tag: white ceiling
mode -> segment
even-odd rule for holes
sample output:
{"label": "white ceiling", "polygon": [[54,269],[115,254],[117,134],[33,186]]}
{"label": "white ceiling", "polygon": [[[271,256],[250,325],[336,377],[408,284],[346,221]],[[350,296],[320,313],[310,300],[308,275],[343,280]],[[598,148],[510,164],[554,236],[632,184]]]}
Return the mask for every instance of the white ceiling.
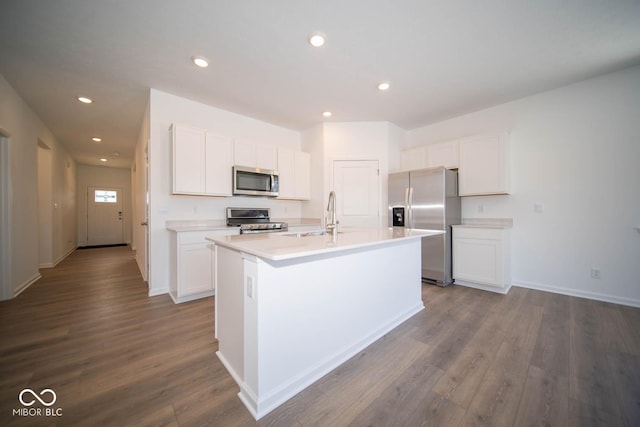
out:
{"label": "white ceiling", "polygon": [[[332,121],[390,121],[406,129],[410,129],[640,63],[640,0],[452,0],[178,0],[1,0],[0,5],[0,72],[81,164],[100,164],[97,157],[108,156],[111,167],[129,167],[147,101],[148,89],[153,88],[292,129],[301,131],[323,120],[322,111],[333,111]],[[315,50],[305,42],[309,32],[322,31],[329,37],[326,46]],[[189,58],[200,54],[210,59],[209,69],[194,68]],[[91,106],[81,105],[74,99],[81,94],[95,99]],[[384,93],[376,90],[377,82],[391,80],[392,88]],[[89,141],[95,135],[105,138],[101,145]]]}

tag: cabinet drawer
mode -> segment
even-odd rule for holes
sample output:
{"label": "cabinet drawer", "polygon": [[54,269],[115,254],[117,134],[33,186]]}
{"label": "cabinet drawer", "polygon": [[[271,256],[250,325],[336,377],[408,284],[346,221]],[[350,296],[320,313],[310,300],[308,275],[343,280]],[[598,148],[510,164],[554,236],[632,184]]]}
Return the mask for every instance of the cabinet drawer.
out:
{"label": "cabinet drawer", "polygon": [[239,229],[219,229],[217,230],[195,231],[180,232],[178,233],[180,245],[184,244],[201,243],[208,242],[205,237],[216,235],[234,235],[239,234]]}
{"label": "cabinet drawer", "polygon": [[499,228],[491,229],[493,228],[485,228],[463,227],[454,227],[454,237],[463,238],[475,239],[496,240],[501,240],[505,233],[505,229]]}

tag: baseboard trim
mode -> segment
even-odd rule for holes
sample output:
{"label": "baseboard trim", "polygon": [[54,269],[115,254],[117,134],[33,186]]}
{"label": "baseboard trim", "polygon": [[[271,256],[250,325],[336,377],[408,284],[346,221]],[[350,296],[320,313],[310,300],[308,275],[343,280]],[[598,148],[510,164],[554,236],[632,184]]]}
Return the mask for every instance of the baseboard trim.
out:
{"label": "baseboard trim", "polygon": [[502,294],[507,294],[513,284],[506,285],[505,287],[500,287],[489,285],[474,282],[470,282],[462,280],[455,280],[454,284],[459,286],[463,286],[481,290]]}
{"label": "baseboard trim", "polygon": [[38,273],[29,280],[25,282],[17,288],[14,292],[13,298],[17,297],[20,294],[30,286],[42,277],[40,273]]}
{"label": "baseboard trim", "polygon": [[567,288],[565,288],[532,282],[521,281],[512,283],[513,286],[549,292],[564,295],[577,297],[604,302],[611,303],[640,308],[640,299],[613,296],[589,291],[584,291]]}
{"label": "baseboard trim", "polygon": [[169,293],[169,289],[167,288],[159,289],[155,289],[149,288],[149,291],[148,296],[150,297],[160,295],[167,294]]}
{"label": "baseboard trim", "polygon": [[78,248],[79,247],[75,246],[71,248],[68,251],[62,255],[56,260],[51,263],[39,264],[39,268],[51,268],[55,267]]}

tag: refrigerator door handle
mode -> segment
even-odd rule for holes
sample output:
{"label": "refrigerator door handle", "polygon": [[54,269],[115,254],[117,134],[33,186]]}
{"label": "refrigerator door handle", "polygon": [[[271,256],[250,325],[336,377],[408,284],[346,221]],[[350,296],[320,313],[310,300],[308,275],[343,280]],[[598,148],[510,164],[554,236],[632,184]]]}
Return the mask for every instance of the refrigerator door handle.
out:
{"label": "refrigerator door handle", "polygon": [[408,192],[408,204],[407,208],[408,226],[409,228],[413,228],[413,206],[412,208],[413,200],[413,187],[409,187]]}
{"label": "refrigerator door handle", "polygon": [[404,227],[409,227],[409,216],[408,216],[410,211],[409,202],[409,187],[405,188],[404,209]]}

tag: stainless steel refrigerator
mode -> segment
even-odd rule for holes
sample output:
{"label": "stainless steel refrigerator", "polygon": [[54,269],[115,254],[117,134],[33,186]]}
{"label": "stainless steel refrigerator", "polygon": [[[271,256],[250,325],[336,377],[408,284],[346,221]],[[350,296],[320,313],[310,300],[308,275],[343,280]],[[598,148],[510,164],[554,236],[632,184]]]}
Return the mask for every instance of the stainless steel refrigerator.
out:
{"label": "stainless steel refrigerator", "polygon": [[453,284],[452,269],[452,225],[461,224],[461,204],[457,184],[457,172],[440,167],[436,167],[405,172],[389,174],[388,184],[389,220],[389,226],[436,230],[443,230],[445,234],[422,239],[422,274],[423,280],[442,286]]}

